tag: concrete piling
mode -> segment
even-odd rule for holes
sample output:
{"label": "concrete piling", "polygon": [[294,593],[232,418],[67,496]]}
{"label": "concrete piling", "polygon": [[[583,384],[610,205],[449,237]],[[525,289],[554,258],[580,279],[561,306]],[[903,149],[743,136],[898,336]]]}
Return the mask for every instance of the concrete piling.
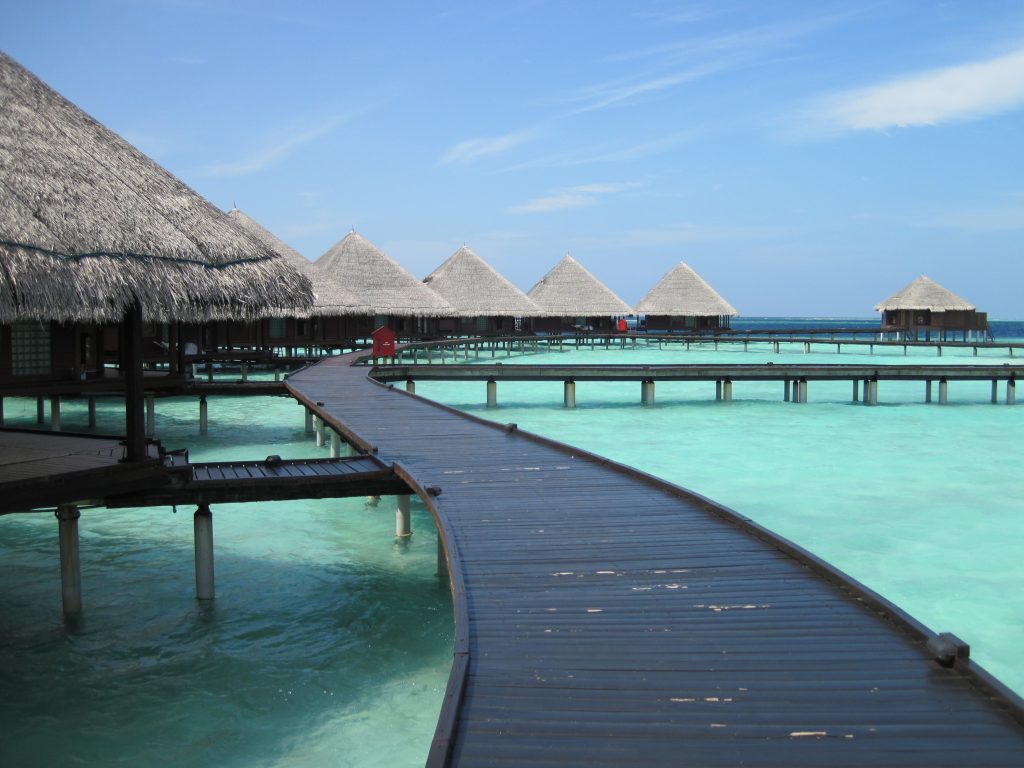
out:
{"label": "concrete piling", "polygon": [[197,508],[194,514],[194,538],[196,585],[196,597],[200,600],[212,600],[215,596],[214,569],[213,535],[212,514],[209,505],[201,504]]}
{"label": "concrete piling", "polygon": [[58,521],[59,537],[61,583],[63,612],[65,617],[72,619],[80,615],[82,610],[82,600],[80,566],[78,523],[80,516],[79,508],[74,505],[62,505],[57,508],[56,517]]}

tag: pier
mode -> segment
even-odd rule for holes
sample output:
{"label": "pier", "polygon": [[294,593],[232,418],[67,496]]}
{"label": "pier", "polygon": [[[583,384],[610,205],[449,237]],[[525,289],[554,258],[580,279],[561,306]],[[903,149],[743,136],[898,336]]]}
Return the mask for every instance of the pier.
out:
{"label": "pier", "polygon": [[1011,766],[1024,760],[1024,704],[970,659],[968,647],[953,635],[934,633],[882,598],[804,550],[714,502],[631,468],[505,425],[469,416],[368,378],[351,356],[327,360],[288,378],[288,390],[345,440],[393,467],[434,514],[452,591],[455,616],[454,662],[427,765],[820,766]]}

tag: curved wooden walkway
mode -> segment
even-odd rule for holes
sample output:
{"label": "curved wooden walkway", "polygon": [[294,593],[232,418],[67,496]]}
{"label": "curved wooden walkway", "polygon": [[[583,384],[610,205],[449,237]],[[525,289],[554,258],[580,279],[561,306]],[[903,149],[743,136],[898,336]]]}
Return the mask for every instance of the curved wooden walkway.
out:
{"label": "curved wooden walkway", "polygon": [[396,465],[435,514],[449,559],[456,619],[455,660],[428,765],[517,766],[1024,766],[1024,731],[1021,701],[957,652],[956,648],[830,567],[729,510],[674,486],[574,449],[477,419],[372,381],[349,357],[326,360],[287,379],[288,389],[349,441]]}

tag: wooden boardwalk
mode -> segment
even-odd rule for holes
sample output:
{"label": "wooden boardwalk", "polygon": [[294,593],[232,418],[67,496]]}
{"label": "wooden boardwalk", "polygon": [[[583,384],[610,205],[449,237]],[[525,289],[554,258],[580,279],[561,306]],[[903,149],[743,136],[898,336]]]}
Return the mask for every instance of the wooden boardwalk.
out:
{"label": "wooden boardwalk", "polygon": [[741,516],[673,485],[565,446],[453,411],[371,380],[348,358],[333,358],[288,378],[289,390],[349,441],[397,467],[434,513],[448,555],[456,623],[453,667],[428,765],[490,766],[1024,766],[1024,711],[1020,700],[971,662],[954,638],[936,636],[890,604],[810,555]]}

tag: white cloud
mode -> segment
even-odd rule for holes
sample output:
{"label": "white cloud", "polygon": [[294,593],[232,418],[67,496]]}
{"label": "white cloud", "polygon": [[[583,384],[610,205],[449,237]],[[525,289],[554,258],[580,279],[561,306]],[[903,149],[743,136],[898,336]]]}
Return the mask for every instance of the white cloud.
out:
{"label": "white cloud", "polygon": [[486,157],[500,154],[525,142],[530,138],[530,134],[526,132],[513,132],[498,137],[470,139],[459,143],[449,149],[439,160],[439,164],[460,163],[469,163]]}
{"label": "white cloud", "polygon": [[981,118],[1024,106],[1024,48],[999,57],[921,73],[876,85],[832,95],[822,99],[815,110],[830,127],[848,130],[882,130],[890,128],[929,125]]}
{"label": "white cloud", "polygon": [[509,209],[512,213],[545,213],[554,211],[588,206],[597,204],[601,196],[615,193],[640,186],[632,181],[622,183],[588,184],[555,190],[548,194],[533,199]]}
{"label": "white cloud", "polygon": [[214,177],[243,176],[261,171],[275,164],[301,147],[332,132],[348,120],[348,116],[330,119],[293,136],[257,150],[246,157],[236,161],[215,163],[196,170],[196,175]]}

